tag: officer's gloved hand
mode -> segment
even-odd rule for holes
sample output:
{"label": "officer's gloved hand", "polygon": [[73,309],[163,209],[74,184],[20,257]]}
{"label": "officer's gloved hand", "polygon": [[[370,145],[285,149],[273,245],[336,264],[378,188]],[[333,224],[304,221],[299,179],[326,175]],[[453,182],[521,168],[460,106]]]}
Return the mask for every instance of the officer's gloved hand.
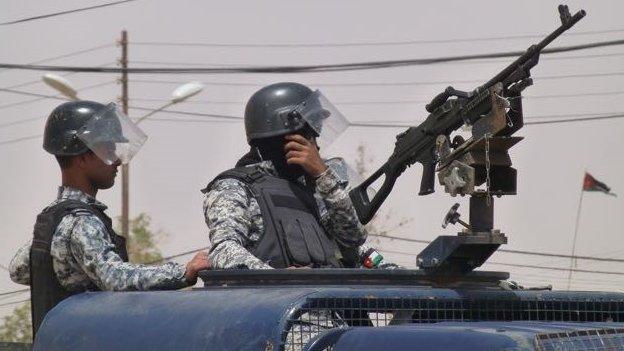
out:
{"label": "officer's gloved hand", "polygon": [[194,285],[197,281],[199,271],[204,270],[210,268],[210,263],[208,259],[208,253],[205,251],[200,251],[188,262],[186,266],[185,279],[189,284]]}
{"label": "officer's gloved hand", "polygon": [[316,178],[326,171],[327,167],[320,155],[318,147],[314,139],[309,140],[302,136],[297,134],[294,134],[285,136],[286,142],[284,149],[287,163],[290,165],[300,165],[309,176]]}

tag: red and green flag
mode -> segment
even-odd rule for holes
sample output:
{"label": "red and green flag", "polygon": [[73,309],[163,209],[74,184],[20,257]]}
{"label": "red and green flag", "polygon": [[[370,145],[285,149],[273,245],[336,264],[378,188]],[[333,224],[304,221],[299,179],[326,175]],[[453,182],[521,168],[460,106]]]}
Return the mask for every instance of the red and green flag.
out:
{"label": "red and green flag", "polygon": [[590,174],[586,172],[584,177],[583,186],[583,191],[596,191],[604,193],[613,196],[617,195],[611,192],[611,188],[604,183],[599,181]]}

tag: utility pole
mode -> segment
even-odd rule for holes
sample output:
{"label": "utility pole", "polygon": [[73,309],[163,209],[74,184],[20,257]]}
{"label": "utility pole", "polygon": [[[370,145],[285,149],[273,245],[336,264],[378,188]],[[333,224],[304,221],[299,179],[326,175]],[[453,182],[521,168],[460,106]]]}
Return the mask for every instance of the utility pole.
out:
{"label": "utility pole", "polygon": [[[121,82],[122,88],[121,103],[124,114],[128,115],[128,75],[127,71],[128,65],[128,39],[127,30],[122,30],[120,45],[122,50],[120,62],[122,70]],[[121,175],[122,179],[121,183],[122,187],[122,203],[121,226],[122,236],[128,237],[129,231],[129,164],[122,164],[122,170]]]}

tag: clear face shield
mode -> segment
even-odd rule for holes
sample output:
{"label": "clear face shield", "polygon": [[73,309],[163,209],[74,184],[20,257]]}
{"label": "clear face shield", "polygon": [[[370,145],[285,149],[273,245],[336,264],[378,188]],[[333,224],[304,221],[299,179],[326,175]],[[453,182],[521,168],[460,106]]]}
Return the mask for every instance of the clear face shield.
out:
{"label": "clear face shield", "polygon": [[327,147],[335,141],[347,128],[349,124],[348,120],[338,110],[318,89],[292,111],[297,113],[319,136],[316,141],[320,147]]}
{"label": "clear face shield", "polygon": [[118,162],[126,165],[139,150],[147,139],[147,135],[131,120],[127,117],[115,103],[110,103],[104,109],[93,116],[88,121],[83,127],[79,129],[77,135],[80,140],[102,160],[108,165],[112,165]]}

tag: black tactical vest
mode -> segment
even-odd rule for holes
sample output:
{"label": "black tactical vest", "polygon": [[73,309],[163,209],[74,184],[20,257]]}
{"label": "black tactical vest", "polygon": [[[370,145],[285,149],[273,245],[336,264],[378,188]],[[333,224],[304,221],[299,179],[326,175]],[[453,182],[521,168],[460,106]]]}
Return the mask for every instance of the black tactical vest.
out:
{"label": "black tactical vest", "polygon": [[336,242],[326,232],[320,223],[320,216],[318,206],[312,192],[301,185],[266,173],[257,167],[238,167],[219,174],[202,192],[207,193],[216,181],[221,179],[232,178],[239,180],[246,184],[253,197],[258,201],[264,225],[264,233],[262,237],[249,251],[255,256],[275,268],[286,268],[292,266],[334,267],[333,268],[343,267],[341,252]]}
{"label": "black tactical vest", "polygon": [[[82,291],[67,291],[59,282],[53,269],[53,260],[50,252],[53,235],[62,219],[68,214],[83,211],[88,212],[98,217],[104,224],[115,246],[115,251],[124,261],[128,262],[128,257],[125,239],[114,232],[111,219],[101,210],[96,207],[77,200],[67,200],[46,208],[37,216],[33,234],[33,240],[30,253],[30,270],[31,304],[33,335],[35,335],[47,312],[64,299]],[[94,284],[89,290],[99,290]]]}

